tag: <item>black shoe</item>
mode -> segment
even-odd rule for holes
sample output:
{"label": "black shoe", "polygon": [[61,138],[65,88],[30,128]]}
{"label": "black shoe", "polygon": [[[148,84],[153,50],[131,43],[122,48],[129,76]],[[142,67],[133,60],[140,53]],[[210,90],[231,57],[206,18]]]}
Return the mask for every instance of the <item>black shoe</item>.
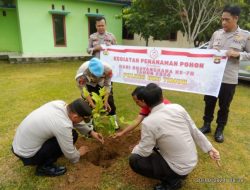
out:
{"label": "black shoe", "polygon": [[180,180],[178,180],[175,184],[171,185],[164,182],[163,182],[159,184],[154,187],[154,190],[176,190],[181,188],[182,186],[182,181]]}
{"label": "black shoe", "polygon": [[204,124],[199,130],[204,134],[212,132],[211,131],[211,124],[208,122],[204,122]]}
{"label": "black shoe", "polygon": [[224,141],[224,135],[223,134],[224,126],[217,126],[214,136],[215,141],[219,143],[223,143]]}
{"label": "black shoe", "polygon": [[37,166],[36,173],[34,173],[38,176],[50,176],[50,177],[63,175],[66,171],[66,168],[63,166],[50,165],[48,166]]}
{"label": "black shoe", "polygon": [[166,186],[161,183],[159,184],[157,184],[154,188],[154,190],[168,190]]}

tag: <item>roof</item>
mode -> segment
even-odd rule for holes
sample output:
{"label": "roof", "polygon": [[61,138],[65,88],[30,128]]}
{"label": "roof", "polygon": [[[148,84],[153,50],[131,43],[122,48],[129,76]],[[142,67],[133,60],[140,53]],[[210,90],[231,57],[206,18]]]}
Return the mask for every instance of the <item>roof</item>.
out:
{"label": "roof", "polygon": [[114,3],[126,5],[130,5],[132,0],[97,0],[95,1],[110,3]]}

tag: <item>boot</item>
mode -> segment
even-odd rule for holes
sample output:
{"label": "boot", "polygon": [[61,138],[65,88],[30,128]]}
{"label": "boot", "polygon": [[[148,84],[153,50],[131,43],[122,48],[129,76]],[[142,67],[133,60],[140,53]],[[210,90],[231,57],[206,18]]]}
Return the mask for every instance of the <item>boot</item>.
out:
{"label": "boot", "polygon": [[51,177],[63,175],[66,171],[66,167],[62,166],[57,166],[53,164],[52,165],[48,165],[48,166],[45,165],[41,166],[37,166],[36,171],[35,175],[36,174],[38,176],[49,176]]}
{"label": "boot", "polygon": [[204,122],[203,126],[199,129],[203,134],[210,133],[211,131],[211,123],[209,122]]}
{"label": "boot", "polygon": [[182,186],[182,180],[178,180],[176,183],[171,185],[165,182],[163,182],[159,184],[154,187],[154,190],[176,190],[181,188]]}
{"label": "boot", "polygon": [[117,117],[118,116],[114,115],[115,121],[115,130],[119,130],[120,127],[119,126],[117,121]]}
{"label": "boot", "polygon": [[218,125],[215,132],[214,137],[215,141],[221,143],[223,143],[224,139],[223,130],[224,130],[224,126],[222,125]]}
{"label": "boot", "polygon": [[119,130],[120,127],[119,126],[117,120],[117,116],[115,115],[111,115],[110,118],[109,118],[111,123],[115,130]]}

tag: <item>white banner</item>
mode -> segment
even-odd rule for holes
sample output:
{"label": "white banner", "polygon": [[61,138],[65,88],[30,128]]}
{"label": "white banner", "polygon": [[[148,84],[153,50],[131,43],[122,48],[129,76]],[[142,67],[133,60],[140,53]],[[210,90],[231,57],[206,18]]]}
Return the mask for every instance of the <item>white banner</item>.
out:
{"label": "white banner", "polygon": [[167,89],[179,91],[218,96],[219,91],[226,63],[227,59],[225,55],[225,51],[221,51],[204,49],[196,49],[192,48],[188,49],[180,48],[166,48],[150,47],[128,46],[107,46],[101,54],[101,59],[111,65],[113,70],[113,76],[112,81],[115,82],[139,85],[145,85],[152,82],[157,84],[164,89]]}

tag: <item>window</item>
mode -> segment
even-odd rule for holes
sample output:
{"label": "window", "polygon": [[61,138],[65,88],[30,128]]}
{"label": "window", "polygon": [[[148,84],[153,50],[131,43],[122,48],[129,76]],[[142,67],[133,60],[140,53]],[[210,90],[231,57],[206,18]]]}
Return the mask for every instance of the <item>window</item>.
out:
{"label": "window", "polygon": [[176,41],[177,39],[177,32],[171,32],[169,35],[169,39],[168,40],[172,41]]}
{"label": "window", "polygon": [[96,32],[96,17],[90,17],[88,18],[89,30],[89,36],[94,33]]}
{"label": "window", "polygon": [[125,25],[123,21],[122,35],[122,38],[128,40],[133,40],[134,38],[134,34],[130,32],[129,31],[127,27]]}
{"label": "window", "polygon": [[6,14],[7,16],[6,11],[4,11],[2,12],[3,16],[6,16]]}
{"label": "window", "polygon": [[65,23],[65,16],[63,15],[59,15],[55,14],[52,16],[53,24],[54,38],[54,42],[55,46],[66,46],[66,40]]}
{"label": "window", "polygon": [[[173,32],[169,33],[162,39],[161,40],[163,40],[176,41],[177,39],[177,32]],[[159,38],[155,37],[154,40],[160,40]]]}

